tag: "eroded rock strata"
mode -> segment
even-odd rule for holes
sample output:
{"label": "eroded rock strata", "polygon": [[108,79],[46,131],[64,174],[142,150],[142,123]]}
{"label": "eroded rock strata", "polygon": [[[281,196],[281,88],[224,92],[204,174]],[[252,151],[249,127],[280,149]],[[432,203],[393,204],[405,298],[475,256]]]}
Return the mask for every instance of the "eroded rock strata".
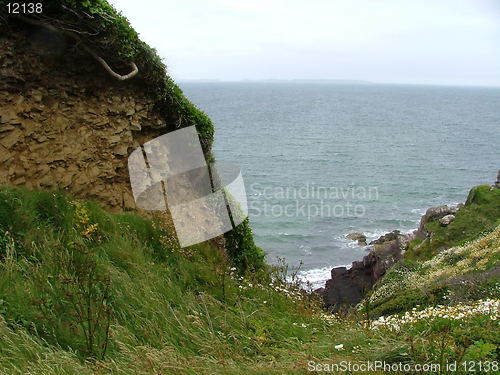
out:
{"label": "eroded rock strata", "polygon": [[[326,281],[325,287],[316,291],[322,295],[325,306],[333,312],[344,310],[359,303],[363,298],[385,274],[391,267],[401,260],[409,242],[416,239],[423,240],[430,238],[433,234],[426,229],[426,224],[432,221],[437,221],[444,226],[449,224],[454,220],[456,212],[464,205],[460,204],[456,206],[442,206],[429,208],[421,218],[418,229],[411,233],[403,234],[396,230],[388,233],[369,243],[371,250],[362,260],[353,262],[350,268],[344,267],[336,267],[332,269],[330,279]],[[473,194],[473,188],[469,195]]]}
{"label": "eroded rock strata", "polygon": [[75,52],[71,45],[54,33],[48,34],[42,29],[25,27],[17,32],[0,35],[0,164],[0,183],[36,189],[68,190],[76,196],[94,199],[111,209],[129,209],[135,207],[129,185],[127,169],[127,155],[141,144],[166,132],[168,126],[156,109],[154,102],[143,88],[139,87],[133,78],[130,82],[118,82],[107,75],[96,61],[83,53]]}

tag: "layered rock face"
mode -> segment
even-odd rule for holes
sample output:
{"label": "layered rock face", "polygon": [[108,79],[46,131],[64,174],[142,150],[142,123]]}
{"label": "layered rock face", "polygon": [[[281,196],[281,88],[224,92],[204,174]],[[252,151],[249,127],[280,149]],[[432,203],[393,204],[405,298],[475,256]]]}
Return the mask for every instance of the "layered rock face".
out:
{"label": "layered rock face", "polygon": [[127,157],[132,150],[147,141],[167,132],[167,125],[144,90],[134,80],[119,82],[108,76],[93,58],[77,50],[60,35],[35,27],[31,27],[9,35],[0,34],[0,183],[31,188],[67,190],[79,197],[95,199],[108,208],[116,210],[135,208],[128,178]]}
{"label": "layered rock face", "polygon": [[404,247],[410,238],[410,236],[401,234],[396,230],[372,242],[373,248],[362,260],[353,262],[351,268],[339,267],[332,269],[331,274],[331,279],[327,280],[324,290],[322,292],[325,305],[332,311],[336,312],[345,308],[359,303],[367,292],[372,289],[373,285],[385,274],[388,269],[401,259]]}
{"label": "layered rock face", "polygon": [[[384,276],[386,272],[402,258],[408,243],[415,239],[424,239],[432,235],[426,228],[426,224],[431,221],[439,220],[441,225],[446,226],[454,220],[454,215],[462,205],[455,206],[442,206],[429,208],[421,218],[419,228],[412,233],[402,234],[396,230],[380,237],[370,243],[373,247],[369,253],[360,261],[353,262],[351,268],[337,267],[331,270],[331,279],[327,280],[325,287],[318,291],[322,294],[325,305],[333,312],[348,308],[359,303],[367,293],[372,289],[376,282]],[[353,233],[349,238],[359,233]]]}
{"label": "layered rock face", "polygon": [[424,240],[429,234],[424,226],[429,222],[435,220],[441,220],[447,217],[447,219],[441,224],[448,225],[455,218],[454,215],[458,210],[460,206],[450,206],[444,205],[442,206],[434,207],[427,209],[426,213],[422,217],[420,221],[419,227],[415,233],[416,238]]}

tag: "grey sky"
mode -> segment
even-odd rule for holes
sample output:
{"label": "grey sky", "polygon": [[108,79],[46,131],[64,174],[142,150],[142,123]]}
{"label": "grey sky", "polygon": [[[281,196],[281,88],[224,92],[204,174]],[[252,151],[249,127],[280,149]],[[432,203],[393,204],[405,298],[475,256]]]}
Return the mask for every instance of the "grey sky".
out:
{"label": "grey sky", "polygon": [[125,15],[147,43],[156,48],[165,61],[171,75],[177,79],[211,79],[230,80],[253,79],[350,79],[400,83],[477,85],[500,86],[500,0],[248,0],[111,0],[115,7]]}

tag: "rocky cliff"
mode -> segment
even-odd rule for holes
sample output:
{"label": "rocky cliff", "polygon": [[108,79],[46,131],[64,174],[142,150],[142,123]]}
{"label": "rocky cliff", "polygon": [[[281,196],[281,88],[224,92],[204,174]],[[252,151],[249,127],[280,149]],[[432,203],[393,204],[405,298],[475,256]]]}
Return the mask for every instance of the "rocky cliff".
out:
{"label": "rocky cliff", "polygon": [[[72,1],[48,0],[43,2],[43,13],[20,15],[0,14],[0,185],[40,190],[67,191],[70,195],[99,202],[103,207],[116,211],[135,209],[128,173],[128,156],[138,146],[165,133],[181,128],[195,126],[206,162],[214,162],[211,150],[215,130],[210,119],[186,98],[168,74],[165,66],[155,50],[140,40],[138,35],[125,18],[105,1]],[[233,264],[242,272],[248,269],[258,269],[264,266],[264,253],[254,243],[248,218],[235,228],[211,241],[218,249],[224,249]],[[173,227],[168,214],[163,216],[172,231]],[[0,0],[0,9],[6,9],[7,0]]]}
{"label": "rocky cliff", "polygon": [[405,246],[412,237],[412,235],[399,234],[398,230],[385,235],[369,244],[373,246],[371,251],[360,261],[353,262],[350,268],[342,267],[333,268],[331,272],[331,279],[327,280],[325,288],[321,290],[325,304],[331,311],[338,311],[358,303],[362,300],[366,293],[372,289],[374,285],[386,272],[390,268],[402,258]]}
{"label": "rocky cliff", "polygon": [[[67,190],[79,197],[91,198],[112,209],[118,210],[134,208],[127,171],[127,157],[134,148],[147,141],[176,128],[195,124],[199,130],[207,157],[210,153],[212,129],[209,120],[182,96],[182,92],[171,81],[159,59],[150,49],[137,39],[135,32],[129,30],[125,42],[133,45],[139,71],[136,76],[127,80],[118,80],[106,71],[96,58],[97,52],[120,70],[126,71],[126,58],[121,58],[122,51],[109,42],[114,26],[123,20],[117,16],[109,26],[96,32],[92,19],[85,21],[82,10],[75,5],[73,10],[59,6],[45,10],[43,19],[1,18],[0,49],[0,183],[37,189]],[[87,43],[73,35],[93,35]],[[80,10],[82,18],[74,17]],[[68,34],[67,29],[77,30]],[[101,45],[109,46],[106,51]]]}
{"label": "rocky cliff", "polygon": [[[473,239],[485,231],[491,230],[500,224],[500,201],[498,177],[497,181],[491,186],[486,185],[473,188],[469,192],[466,202],[457,206],[441,206],[429,208],[422,217],[418,228],[411,233],[402,234],[397,230],[389,233],[370,243],[372,247],[369,253],[360,261],[353,262],[350,268],[342,267],[337,267],[331,270],[331,279],[327,280],[325,287],[318,291],[322,296],[326,307],[333,311],[344,310],[362,301],[366,294],[370,292],[391,268],[402,261],[407,251],[411,253],[406,257],[424,260],[460,243]],[[349,238],[358,238],[361,233],[353,233],[357,236],[349,236]]]}
{"label": "rocky cliff", "polygon": [[66,189],[79,196],[94,198],[111,208],[125,209],[134,207],[126,171],[128,153],[140,144],[167,131],[167,124],[154,108],[154,102],[145,93],[135,89],[133,85],[111,80],[89,56],[79,55],[65,55],[69,47],[59,43],[55,48],[45,41],[43,31],[18,32],[0,36],[0,162],[0,182],[32,188]]}

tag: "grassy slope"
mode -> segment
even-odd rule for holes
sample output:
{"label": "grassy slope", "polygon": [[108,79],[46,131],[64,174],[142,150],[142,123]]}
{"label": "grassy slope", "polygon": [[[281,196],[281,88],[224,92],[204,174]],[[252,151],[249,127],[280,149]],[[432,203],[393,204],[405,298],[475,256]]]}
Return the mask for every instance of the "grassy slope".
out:
{"label": "grassy slope", "polygon": [[[476,316],[457,325],[437,323],[408,326],[397,332],[382,328],[370,330],[358,317],[326,319],[313,301],[303,297],[277,280],[271,287],[268,273],[247,274],[243,280],[232,272],[219,250],[207,244],[180,250],[159,217],[151,221],[134,215],[110,214],[91,203],[78,202],[56,193],[4,189],[0,193],[0,374],[215,374],[277,374],[304,373],[309,360],[325,362],[380,360],[412,363],[456,359],[492,359],[499,344],[493,333],[498,323],[484,316]],[[468,246],[467,254],[474,254],[474,249],[482,248],[481,256],[498,246],[498,230]],[[102,356],[109,324],[109,337],[106,353]],[[85,334],[94,338],[91,346]]]}
{"label": "grassy slope", "polygon": [[426,223],[426,229],[433,234],[431,238],[424,241],[415,241],[410,244],[410,248],[406,255],[406,259],[414,259],[425,260],[437,254],[440,250],[465,243],[474,239],[500,225],[500,189],[490,190],[490,185],[482,185],[471,189],[465,205],[455,214],[456,218],[452,223],[445,227],[440,226],[439,222],[436,220]]}
{"label": "grassy slope", "polygon": [[500,226],[483,237],[466,245],[454,247],[443,251],[434,257],[424,262],[410,261],[401,262],[391,269],[377,286],[370,296],[372,315],[382,315],[396,313],[409,310],[418,305],[432,305],[463,302],[483,298],[498,297],[500,290]]}
{"label": "grassy slope", "polygon": [[[370,298],[373,315],[390,314],[408,310],[419,304],[423,305],[444,303],[448,300],[456,302],[487,297],[499,290],[494,288],[500,282],[500,270],[497,270],[500,263],[499,227],[500,223],[500,189],[490,190],[489,185],[474,187],[469,194],[466,204],[456,213],[456,219],[446,227],[440,226],[437,220],[426,224],[427,230],[433,234],[424,241],[412,241],[403,260],[392,269],[388,273],[377,285]],[[469,243],[486,234],[482,242]]]}

